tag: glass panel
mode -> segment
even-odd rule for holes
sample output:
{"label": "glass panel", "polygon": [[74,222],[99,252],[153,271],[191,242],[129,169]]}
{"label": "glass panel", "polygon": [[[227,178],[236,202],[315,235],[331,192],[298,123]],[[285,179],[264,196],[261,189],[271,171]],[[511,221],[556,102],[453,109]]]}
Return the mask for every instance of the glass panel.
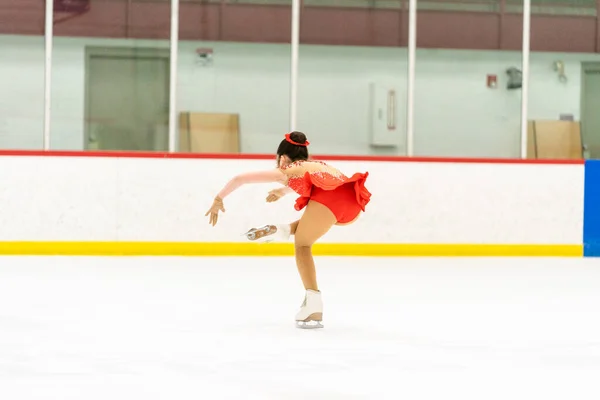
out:
{"label": "glass panel", "polygon": [[547,159],[578,159],[587,158],[600,159],[600,83],[600,45],[597,39],[596,0],[563,0],[564,5],[560,8],[554,4],[550,4],[532,8],[531,38],[530,75],[530,86],[528,104],[528,158]]}
{"label": "glass panel", "polygon": [[374,1],[342,0],[325,2],[317,1],[307,1],[301,13],[301,43],[299,53],[299,76],[297,129],[306,133],[311,143],[313,154],[369,155],[406,155],[406,125],[408,14],[407,2],[397,1]]}
{"label": "glass panel", "polygon": [[54,48],[52,79],[51,149],[150,151],[168,151],[168,135],[170,2],[166,0],[104,0],[100,1],[80,0],[71,0],[62,7],[55,9]]}
{"label": "glass panel", "polygon": [[451,157],[499,157],[520,158],[520,144],[522,44],[522,14],[506,13],[503,1],[487,1],[478,12],[460,13],[424,7],[425,2],[419,0],[415,90],[415,155]]}
{"label": "glass panel", "polygon": [[275,153],[278,144],[289,127],[291,8],[291,0],[285,1],[241,1],[209,2],[191,1],[181,2],[180,9],[177,110],[178,114],[178,151],[200,153]]}
{"label": "glass panel", "polygon": [[21,0],[0,3],[0,72],[0,149],[43,149],[44,103],[44,69],[45,55],[44,38],[45,6],[43,1],[35,0]]}

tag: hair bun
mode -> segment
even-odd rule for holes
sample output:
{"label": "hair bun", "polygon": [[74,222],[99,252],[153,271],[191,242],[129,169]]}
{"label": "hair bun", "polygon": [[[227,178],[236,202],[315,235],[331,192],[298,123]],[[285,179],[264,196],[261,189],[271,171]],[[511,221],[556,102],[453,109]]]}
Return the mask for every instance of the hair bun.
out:
{"label": "hair bun", "polygon": [[296,131],[292,132],[291,131],[290,138],[295,142],[301,144],[305,144],[307,141],[306,135],[304,133]]}

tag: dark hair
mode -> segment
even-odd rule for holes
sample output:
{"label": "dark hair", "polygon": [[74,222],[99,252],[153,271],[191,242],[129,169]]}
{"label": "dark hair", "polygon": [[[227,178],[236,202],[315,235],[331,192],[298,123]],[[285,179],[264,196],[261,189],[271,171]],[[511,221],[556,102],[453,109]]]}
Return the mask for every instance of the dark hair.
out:
{"label": "dark hair", "polygon": [[[279,145],[277,151],[277,156],[278,162],[280,157],[284,155],[290,158],[291,161],[294,162],[300,160],[308,160],[309,156],[307,146],[300,146],[293,144],[289,142],[284,138]],[[304,133],[296,131],[290,133],[290,139],[296,143],[303,144],[307,142],[307,139]]]}

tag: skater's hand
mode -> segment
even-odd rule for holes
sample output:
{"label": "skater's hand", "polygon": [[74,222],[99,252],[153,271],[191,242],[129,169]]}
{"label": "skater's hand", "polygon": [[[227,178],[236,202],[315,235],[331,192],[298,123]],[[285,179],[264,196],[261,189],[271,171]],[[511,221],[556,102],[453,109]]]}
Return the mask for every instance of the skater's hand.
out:
{"label": "skater's hand", "polygon": [[217,222],[218,218],[218,215],[219,211],[225,212],[222,199],[220,197],[216,197],[214,200],[212,205],[205,215],[205,216],[209,216],[210,215],[209,219],[209,223],[213,226],[215,226]]}
{"label": "skater's hand", "polygon": [[279,188],[270,191],[266,199],[267,202],[274,202],[278,200],[285,195],[285,189],[283,188]]}

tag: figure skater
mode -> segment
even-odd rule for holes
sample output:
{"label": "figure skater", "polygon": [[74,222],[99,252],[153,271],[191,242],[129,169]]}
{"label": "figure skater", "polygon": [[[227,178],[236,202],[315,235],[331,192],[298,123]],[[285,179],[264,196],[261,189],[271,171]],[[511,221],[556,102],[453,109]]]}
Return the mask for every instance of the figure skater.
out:
{"label": "figure skater", "polygon": [[317,282],[314,260],[312,253],[312,245],[331,229],[332,225],[348,225],[355,222],[370,200],[371,194],[364,185],[369,173],[356,173],[349,178],[338,170],[321,161],[310,160],[307,147],[309,143],[303,133],[295,131],[285,135],[277,150],[277,168],[271,170],[241,174],[230,180],[216,196],[212,205],[205,216],[209,216],[209,222],[213,227],[217,223],[219,211],[226,212],[222,201],[236,189],[245,184],[277,182],[285,186],[269,191],[266,202],[274,202],[291,192],[295,192],[300,196],[295,203],[295,209],[299,211],[307,207],[300,219],[288,225],[267,225],[249,230],[246,235],[250,241],[272,241],[276,238],[287,240],[290,235],[294,235],[296,265],[305,289],[305,298],[300,310],[295,317],[297,326],[301,328],[322,328],[323,302]]}

